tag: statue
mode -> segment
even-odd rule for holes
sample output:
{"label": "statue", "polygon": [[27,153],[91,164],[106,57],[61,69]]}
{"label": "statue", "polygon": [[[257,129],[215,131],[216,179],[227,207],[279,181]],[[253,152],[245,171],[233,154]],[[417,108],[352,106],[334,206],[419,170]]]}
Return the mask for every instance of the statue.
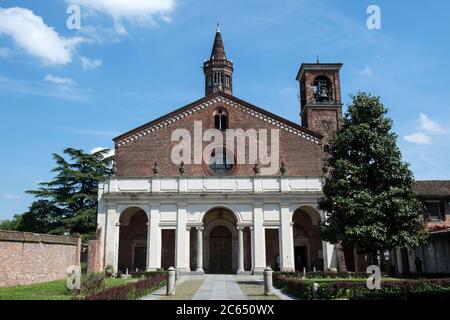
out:
{"label": "statue", "polygon": [[259,164],[260,163],[256,162],[253,168],[254,174],[257,175],[260,173],[260,169]]}
{"label": "statue", "polygon": [[155,162],[153,169],[153,171],[154,175],[158,175],[159,173],[159,167],[157,162]]}
{"label": "statue", "polygon": [[183,176],[185,172],[184,163],[184,161],[182,161],[180,166],[179,171],[180,175]]}
{"label": "statue", "polygon": [[281,162],[281,164],[280,171],[282,176],[286,176],[285,175],[287,171],[287,168],[284,162]]}

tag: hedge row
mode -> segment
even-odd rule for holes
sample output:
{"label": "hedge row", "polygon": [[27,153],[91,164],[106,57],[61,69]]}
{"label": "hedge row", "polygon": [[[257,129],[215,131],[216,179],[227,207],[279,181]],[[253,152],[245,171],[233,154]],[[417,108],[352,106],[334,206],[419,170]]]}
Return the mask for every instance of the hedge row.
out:
{"label": "hedge row", "polygon": [[124,285],[119,286],[110,288],[96,294],[86,297],[85,300],[134,300],[145,295],[152,291],[166,284],[166,274],[160,274],[151,277]]}
{"label": "hedge row", "polygon": [[281,274],[274,274],[274,283],[275,287],[280,288],[296,296],[301,299],[311,300],[315,299],[326,300],[343,298],[352,299],[379,299],[380,297],[388,299],[409,299],[411,296],[419,294],[425,295],[434,292],[446,292],[450,290],[450,279],[411,280],[395,281],[383,281],[381,290],[369,290],[366,286],[366,281],[340,281],[320,282],[318,288],[317,292],[313,295],[313,281],[300,279],[286,276]]}
{"label": "hedge row", "polygon": [[403,273],[399,276],[402,278],[407,279],[433,279],[446,278],[450,278],[450,273]]}
{"label": "hedge row", "polygon": [[[312,279],[343,278],[343,279],[350,278],[348,279],[357,278],[368,278],[369,274],[365,272],[333,272],[318,271],[314,272],[307,272],[306,275],[306,279]],[[287,273],[280,272],[282,273],[277,273],[277,274],[292,278],[296,278],[299,279],[303,277],[303,273],[302,272],[298,272],[292,273],[294,272],[285,272]]]}

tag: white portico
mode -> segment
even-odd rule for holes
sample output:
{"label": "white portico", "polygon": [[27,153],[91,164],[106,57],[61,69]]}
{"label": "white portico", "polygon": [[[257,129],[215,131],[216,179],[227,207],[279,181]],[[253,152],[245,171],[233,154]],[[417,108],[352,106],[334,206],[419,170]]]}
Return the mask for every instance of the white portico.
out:
{"label": "white portico", "polygon": [[327,269],[335,266],[334,246],[319,239],[318,225],[323,216],[317,209],[317,203],[322,194],[322,178],[318,177],[163,177],[154,176],[137,178],[113,177],[99,184],[98,224],[102,229],[104,260],[104,267],[111,267],[117,272],[124,269],[155,270],[173,265],[181,272],[234,273],[252,272],[261,273],[266,265],[273,265],[283,271],[292,271],[305,268]]}

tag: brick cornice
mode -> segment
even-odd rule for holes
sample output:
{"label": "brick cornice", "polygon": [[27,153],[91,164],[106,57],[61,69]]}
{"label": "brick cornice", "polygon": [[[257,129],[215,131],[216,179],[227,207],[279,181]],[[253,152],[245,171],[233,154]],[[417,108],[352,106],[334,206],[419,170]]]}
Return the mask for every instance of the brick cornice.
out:
{"label": "brick cornice", "polygon": [[297,135],[316,144],[320,144],[323,137],[319,134],[308,129],[253,105],[227,94],[221,92],[206,97],[170,113],[113,139],[118,147],[123,146],[139,139],[151,133],[167,126],[173,124],[182,119],[205,109],[216,104],[221,103],[233,108],[235,108],[252,116],[260,119],[281,129]]}

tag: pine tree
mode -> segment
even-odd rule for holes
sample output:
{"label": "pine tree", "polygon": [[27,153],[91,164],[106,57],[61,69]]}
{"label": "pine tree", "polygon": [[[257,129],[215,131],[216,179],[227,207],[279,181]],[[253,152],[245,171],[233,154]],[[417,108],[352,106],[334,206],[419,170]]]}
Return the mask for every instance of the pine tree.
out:
{"label": "pine tree", "polygon": [[412,247],[420,245],[426,238],[426,233],[420,217],[423,207],[416,198],[412,188],[415,179],[407,163],[403,162],[400,150],[396,144],[397,137],[392,131],[392,120],[386,117],[387,111],[378,98],[364,92],[352,97],[352,101],[343,120],[342,127],[338,129],[325,148],[329,156],[325,161],[325,183],[323,189],[324,197],[319,204],[320,209],[328,213],[321,225],[321,232],[323,239],[332,243],[340,243],[346,247],[359,247],[375,257],[377,252],[405,246]]}
{"label": "pine tree", "polygon": [[[75,233],[88,234],[95,232],[98,189],[98,181],[111,174],[112,157],[105,157],[109,150],[103,150],[92,154],[72,148],[68,148],[63,151],[64,155],[52,154],[57,166],[51,171],[57,174],[55,178],[48,182],[40,183],[40,189],[27,192],[39,198],[31,206],[28,212],[22,215],[22,220],[19,226],[19,231],[27,231],[58,234],[71,234]],[[67,156],[71,160],[66,160]]]}

